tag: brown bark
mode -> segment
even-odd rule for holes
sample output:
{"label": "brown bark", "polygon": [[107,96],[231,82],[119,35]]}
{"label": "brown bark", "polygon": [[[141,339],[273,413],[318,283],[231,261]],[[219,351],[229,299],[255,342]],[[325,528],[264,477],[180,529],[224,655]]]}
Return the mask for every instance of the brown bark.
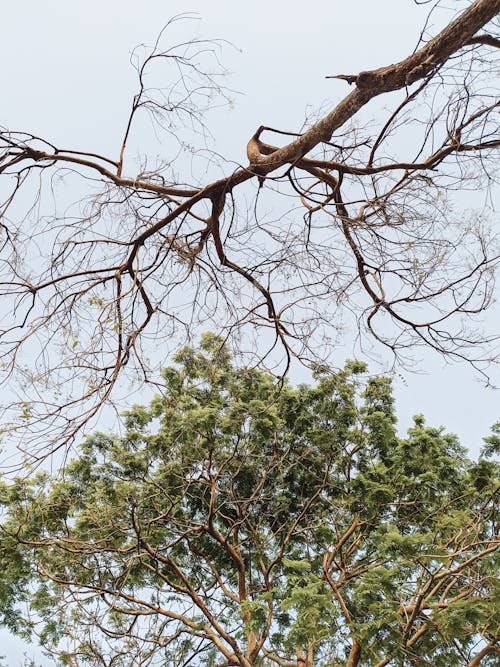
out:
{"label": "brown bark", "polygon": [[490,643],[482,650],[470,661],[468,662],[467,667],[478,667],[481,663],[482,659],[491,653],[495,653],[500,654],[500,648],[496,647],[494,643]]}
{"label": "brown bark", "polygon": [[361,657],[361,646],[358,640],[354,638],[351,649],[349,654],[347,663],[346,667],[357,667],[358,664]]}
{"label": "brown bark", "polygon": [[352,77],[341,76],[356,82],[356,88],[348,95],[327,115],[296,140],[269,156],[258,159],[255,164],[261,174],[266,174],[287,163],[294,162],[304,156],[322,141],[329,141],[335,131],[340,127],[371,99],[381,94],[402,88],[423,78],[429,74],[465,45],[474,34],[500,12],[500,0],[477,0],[471,6],[426,45],[411,56],[396,64],[370,71],[362,72]]}

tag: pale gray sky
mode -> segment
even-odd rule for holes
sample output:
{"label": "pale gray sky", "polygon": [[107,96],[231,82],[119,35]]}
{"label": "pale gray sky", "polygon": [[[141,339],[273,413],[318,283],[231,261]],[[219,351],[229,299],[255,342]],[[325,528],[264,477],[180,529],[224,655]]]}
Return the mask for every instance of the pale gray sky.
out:
{"label": "pale gray sky", "polygon": [[[129,60],[130,51],[140,42],[151,43],[169,18],[185,11],[198,12],[200,19],[196,29],[201,37],[228,39],[237,48],[226,47],[220,59],[232,73],[227,84],[236,91],[234,109],[221,111],[212,124],[216,150],[235,162],[244,162],[246,141],[260,124],[294,130],[301,126],[307,106],[318,107],[327,99],[338,100],[346,91],[345,83],[324,79],[327,74],[350,73],[395,62],[408,54],[415,45],[429,7],[417,7],[412,0],[308,0],[282,0],[243,2],[224,0],[177,0],[138,2],[130,0],[65,0],[25,0],[3,3],[0,81],[0,125],[45,136],[59,145],[116,155],[136,82]],[[431,354],[425,354],[419,367],[420,375],[408,374],[396,379],[398,413],[403,430],[409,426],[412,413],[424,412],[429,422],[459,434],[464,444],[477,453],[483,435],[500,416],[499,393],[483,388],[466,365],[447,367]],[[9,667],[22,665],[22,649],[4,633],[0,635],[0,654],[6,654]],[[432,32],[436,31],[451,14],[437,14]],[[144,147],[150,146],[151,137],[144,137]]]}

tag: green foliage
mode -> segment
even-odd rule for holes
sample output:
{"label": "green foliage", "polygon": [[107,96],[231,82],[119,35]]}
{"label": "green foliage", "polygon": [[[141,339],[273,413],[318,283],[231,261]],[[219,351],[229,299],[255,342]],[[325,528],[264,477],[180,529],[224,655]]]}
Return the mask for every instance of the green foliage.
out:
{"label": "green foliage", "polygon": [[[104,655],[121,665],[152,665],[210,664],[269,665],[296,660],[297,652],[314,657],[314,665],[346,665],[351,648],[359,643],[358,665],[370,666],[387,659],[391,665],[461,665],[498,636],[498,554],[495,541],[495,491],[498,487],[498,466],[491,460],[468,461],[456,438],[426,424],[420,415],[404,439],[397,436],[390,382],[385,378],[364,379],[365,365],[350,361],[337,375],[318,370],[314,387],[279,385],[265,372],[235,367],[220,338],[205,336],[199,349],[184,348],[164,372],[165,390],[147,407],[135,406],[124,415],[126,432],[121,438],[99,433],[83,442],[76,457],[54,478],[44,474],[1,485],[0,501],[4,509],[0,541],[0,612],[2,624],[23,635],[36,634],[47,650],[59,651],[58,664],[98,665]],[[495,446],[498,428],[487,444]]]}

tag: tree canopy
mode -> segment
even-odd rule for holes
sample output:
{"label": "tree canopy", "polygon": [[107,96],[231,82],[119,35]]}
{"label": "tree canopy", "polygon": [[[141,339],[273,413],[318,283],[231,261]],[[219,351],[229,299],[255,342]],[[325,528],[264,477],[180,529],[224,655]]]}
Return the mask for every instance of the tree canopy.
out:
{"label": "tree canopy", "polygon": [[[3,509],[0,538],[0,613],[4,624],[26,637],[34,634],[60,665],[152,666],[157,665],[324,667],[499,665],[498,518],[498,465],[484,457],[471,462],[455,436],[427,425],[419,415],[405,437],[398,437],[390,381],[383,377],[367,378],[363,364],[351,361],[337,374],[318,367],[314,385],[277,387],[273,377],[258,369],[246,370],[234,364],[220,338],[206,334],[199,349],[184,348],[163,374],[164,388],[148,407],[137,406],[125,414],[123,435],[96,434],[84,440],[65,469],[54,476],[44,472],[1,484],[0,497]],[[486,443],[486,455],[498,450],[498,425]]]}
{"label": "tree canopy", "polygon": [[[495,181],[498,100],[491,81],[499,42],[496,32],[500,0],[462,0],[454,5],[448,26],[430,37],[427,24],[402,61],[357,73],[336,74],[333,61],[318,63],[318,77],[330,76],[350,89],[304,119],[303,127],[269,127],[265,120],[241,140],[248,157],[221,157],[210,140],[209,113],[229,100],[220,65],[220,43],[195,39],[175,45],[178,21],[170,21],[151,48],[138,49],[131,58],[137,73],[137,89],[122,117],[123,135],[113,155],[103,154],[97,146],[40,136],[33,129],[0,128],[0,302],[3,314],[0,333],[0,358],[5,379],[15,388],[5,406],[11,420],[10,435],[17,434],[27,456],[38,457],[70,441],[110,398],[124,368],[142,382],[155,379],[155,346],[177,347],[199,331],[211,329],[252,349],[260,361],[283,376],[293,355],[309,363],[327,360],[342,329],[404,361],[421,345],[453,359],[467,360],[487,376],[489,362],[497,357],[496,332],[481,332],[477,319],[491,302],[499,245],[488,223],[489,207],[461,212],[454,198],[456,190],[487,191]],[[147,117],[152,122],[160,153],[135,156],[134,150]],[[26,437],[37,429],[37,447]]]}

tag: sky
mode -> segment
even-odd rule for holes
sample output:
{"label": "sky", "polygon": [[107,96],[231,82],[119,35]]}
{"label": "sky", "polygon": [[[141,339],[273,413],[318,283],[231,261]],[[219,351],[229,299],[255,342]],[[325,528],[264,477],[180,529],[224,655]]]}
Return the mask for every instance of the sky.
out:
{"label": "sky", "polygon": [[[332,0],[231,2],[227,0],[151,0],[141,3],[125,0],[85,1],[27,0],[3,3],[0,48],[0,126],[30,131],[53,140],[57,145],[116,154],[135,88],[135,76],[129,60],[133,48],[140,43],[151,43],[170,17],[190,11],[199,16],[188,28],[203,37],[227,40],[220,59],[229,71],[228,86],[234,90],[234,108],[220,113],[212,126],[216,149],[231,160],[244,163],[246,142],[260,124],[294,130],[301,126],[307,108],[317,108],[326,100],[338,100],[346,93],[346,85],[324,78],[330,74],[356,72],[392,63],[408,55],[415,46],[429,7],[415,5],[412,0]],[[431,354],[423,354],[415,373],[401,371],[395,379],[397,410],[402,431],[409,427],[412,414],[421,411],[432,425],[441,425],[457,434],[472,453],[477,453],[483,436],[500,416],[499,393],[481,385],[466,365],[448,365]],[[6,654],[9,667],[22,665],[22,648],[4,634],[0,636],[0,654]],[[434,34],[452,14],[444,12],[435,16],[431,29]],[[301,380],[300,373],[291,380]]]}

